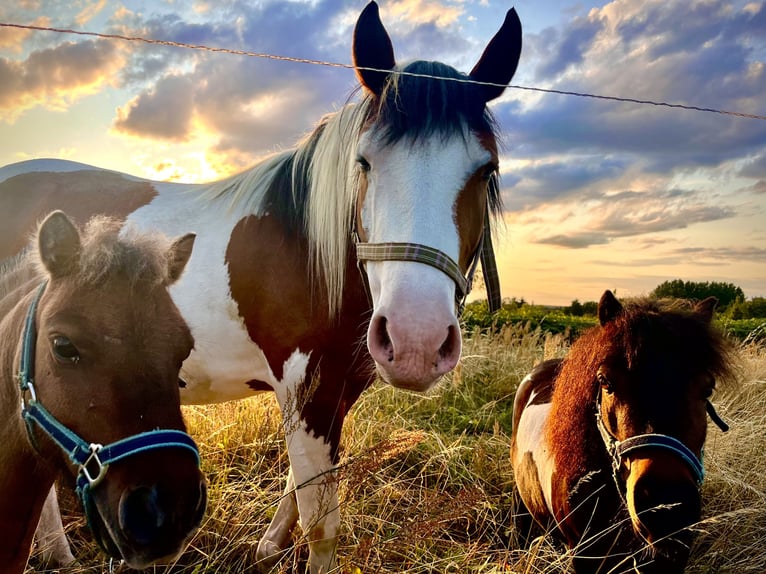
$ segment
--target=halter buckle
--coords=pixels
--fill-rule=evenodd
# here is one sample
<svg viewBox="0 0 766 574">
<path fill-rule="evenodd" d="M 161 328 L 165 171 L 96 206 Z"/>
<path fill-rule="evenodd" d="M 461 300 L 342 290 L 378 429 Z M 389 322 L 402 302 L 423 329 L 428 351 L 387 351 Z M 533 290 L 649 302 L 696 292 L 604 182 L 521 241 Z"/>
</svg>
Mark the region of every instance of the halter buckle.
<svg viewBox="0 0 766 574">
<path fill-rule="evenodd" d="M 21 409 L 22 413 L 26 410 L 28 405 L 37 401 L 36 391 L 31 380 L 28 380 L 25 373 L 21 373 L 18 375 L 21 382 Z M 27 400 L 27 393 L 29 393 L 29 400 Z"/>
<path fill-rule="evenodd" d="M 97 486 L 104 478 L 109 467 L 109 465 L 104 465 L 97 454 L 104 448 L 102 444 L 92 443 L 89 446 L 89 456 L 79 467 L 79 471 L 85 478 L 91 488 Z M 96 464 L 96 472 L 92 472 L 87 466 L 91 464 Z"/>
</svg>

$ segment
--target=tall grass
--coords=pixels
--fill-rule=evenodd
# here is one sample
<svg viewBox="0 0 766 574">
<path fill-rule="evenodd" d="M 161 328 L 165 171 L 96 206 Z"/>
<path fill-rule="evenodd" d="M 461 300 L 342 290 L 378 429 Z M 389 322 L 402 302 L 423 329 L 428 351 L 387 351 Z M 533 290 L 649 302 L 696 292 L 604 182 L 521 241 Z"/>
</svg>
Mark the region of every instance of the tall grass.
<svg viewBox="0 0 766 574">
<path fill-rule="evenodd" d="M 364 394 L 347 418 L 344 428 L 340 491 L 342 526 L 338 550 L 341 573 L 556 573 L 566 571 L 568 556 L 548 535 L 538 537 L 525 547 L 515 519 L 517 511 L 509 454 L 512 402 L 517 384 L 537 361 L 566 354 L 567 334 L 551 336 L 525 327 L 508 325 L 497 335 L 467 333 L 461 365 L 432 392 L 420 396 L 377 384 Z M 210 489 L 209 509 L 200 531 L 177 564 L 148 571 L 160 573 L 255 573 L 255 548 L 280 499 L 288 464 L 277 407 L 270 394 L 245 401 L 185 409 L 190 431 L 199 444 Z M 724 434 L 711 424 L 705 455 L 707 476 L 703 491 L 703 518 L 687 572 L 694 574 L 766 572 L 766 347 L 751 344 L 742 347 L 741 384 L 737 390 L 714 398 L 719 412 L 731 424 L 731 432 Z M 75 553 L 83 564 L 71 572 L 108 572 L 107 563 L 93 547 L 81 517 L 70 502 L 65 517 Z M 301 572 L 308 552 L 306 541 L 297 530 L 294 547 L 285 554 L 277 572 Z"/>
</svg>

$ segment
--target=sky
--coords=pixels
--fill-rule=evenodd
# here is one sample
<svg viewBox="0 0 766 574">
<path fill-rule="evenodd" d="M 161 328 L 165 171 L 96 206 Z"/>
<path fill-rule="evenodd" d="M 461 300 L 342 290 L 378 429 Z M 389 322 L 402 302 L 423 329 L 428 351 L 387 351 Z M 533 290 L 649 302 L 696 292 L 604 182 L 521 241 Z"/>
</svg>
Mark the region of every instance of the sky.
<svg viewBox="0 0 766 574">
<path fill-rule="evenodd" d="M 606 288 L 619 296 L 644 295 L 666 280 L 731 282 L 741 287 L 747 297 L 766 296 L 766 121 L 728 115 L 511 89 L 490 105 L 501 129 L 501 184 L 505 213 L 495 244 L 503 295 L 550 306 L 597 300 Z M 41 157 L 68 159 L 155 179 L 192 182 L 212 181 L 246 168 L 270 152 L 290 147 L 324 116 L 356 96 L 353 70 L 67 34 L 0 27 L 0 165 Z M 513 85 L 673 103 L 766 116 L 766 5 L 762 2 L 707 0 L 515 0 L 524 31 L 522 57 Z M 182 0 L 20 0 L 0 3 L 0 22 L 132 36 L 349 64 L 352 28 L 366 1 Z M 513 3 L 490 0 L 380 0 L 381 17 L 393 41 L 397 60 L 440 60 L 468 72 Z"/>
</svg>

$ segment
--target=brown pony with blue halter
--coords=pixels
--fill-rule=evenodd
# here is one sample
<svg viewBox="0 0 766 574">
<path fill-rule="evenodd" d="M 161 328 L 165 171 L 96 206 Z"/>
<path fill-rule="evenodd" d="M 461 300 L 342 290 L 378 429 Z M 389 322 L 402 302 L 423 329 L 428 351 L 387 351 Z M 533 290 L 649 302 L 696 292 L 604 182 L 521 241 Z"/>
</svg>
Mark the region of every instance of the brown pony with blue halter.
<svg viewBox="0 0 766 574">
<path fill-rule="evenodd" d="M 53 212 L 39 227 L 35 249 L 6 264 L 0 277 L 0 504 L 0 562 L 4 573 L 23 572 L 45 498 L 59 474 L 74 482 L 95 538 L 106 552 L 138 569 L 177 555 L 198 526 L 206 505 L 206 487 L 199 469 L 198 447 L 186 433 L 180 409 L 178 370 L 194 345 L 191 335 L 166 288 L 180 277 L 191 253 L 194 235 L 185 235 L 171 244 L 160 235 L 119 236 L 120 224 L 103 218 L 93 220 L 83 235 L 62 212 Z"/>
<path fill-rule="evenodd" d="M 733 380 L 732 351 L 725 338 L 711 324 L 716 301 L 713 297 L 693 305 L 642 299 L 623 305 L 607 290 L 598 304 L 599 325 L 584 333 L 573 345 L 566 359 L 545 361 L 522 381 L 515 398 L 511 456 L 518 493 L 533 519 L 565 541 L 571 551 L 576 573 L 634 572 L 664 574 L 682 573 L 688 560 L 693 526 L 701 517 L 700 487 L 704 476 L 702 459 L 708 416 L 724 431 L 728 429 L 708 401 L 718 382 Z"/>
</svg>

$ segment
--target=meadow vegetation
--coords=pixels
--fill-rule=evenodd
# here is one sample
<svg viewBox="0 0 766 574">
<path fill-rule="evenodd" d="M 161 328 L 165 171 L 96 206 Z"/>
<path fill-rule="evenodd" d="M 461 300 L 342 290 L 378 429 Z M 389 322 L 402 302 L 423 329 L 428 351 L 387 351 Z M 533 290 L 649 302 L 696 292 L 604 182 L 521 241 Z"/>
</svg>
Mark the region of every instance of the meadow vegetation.
<svg viewBox="0 0 766 574">
<path fill-rule="evenodd" d="M 568 556 L 546 533 L 524 546 L 513 519 L 517 512 L 509 456 L 512 402 L 516 386 L 537 361 L 565 355 L 572 333 L 566 329 L 553 333 L 530 321 L 508 321 L 491 329 L 468 323 L 462 360 L 458 368 L 427 395 L 412 394 L 377 383 L 364 394 L 346 420 L 339 475 L 342 527 L 338 551 L 341 573 L 565 573 Z M 185 409 L 190 431 L 199 444 L 210 489 L 210 504 L 202 528 L 177 564 L 148 571 L 160 573 L 255 573 L 255 547 L 281 497 L 288 464 L 279 415 L 273 397 L 266 394 L 250 400 Z M 703 489 L 703 517 L 687 573 L 766 573 L 766 345 L 753 340 L 738 343 L 741 354 L 738 388 L 712 397 L 720 414 L 732 427 L 725 435 L 711 423 L 705 455 L 707 477 Z M 82 565 L 72 572 L 108 572 L 108 563 L 98 553 L 72 500 L 65 504 L 69 535 Z M 300 572 L 307 555 L 306 541 L 296 531 L 294 548 L 285 553 L 278 573 Z"/>
</svg>

